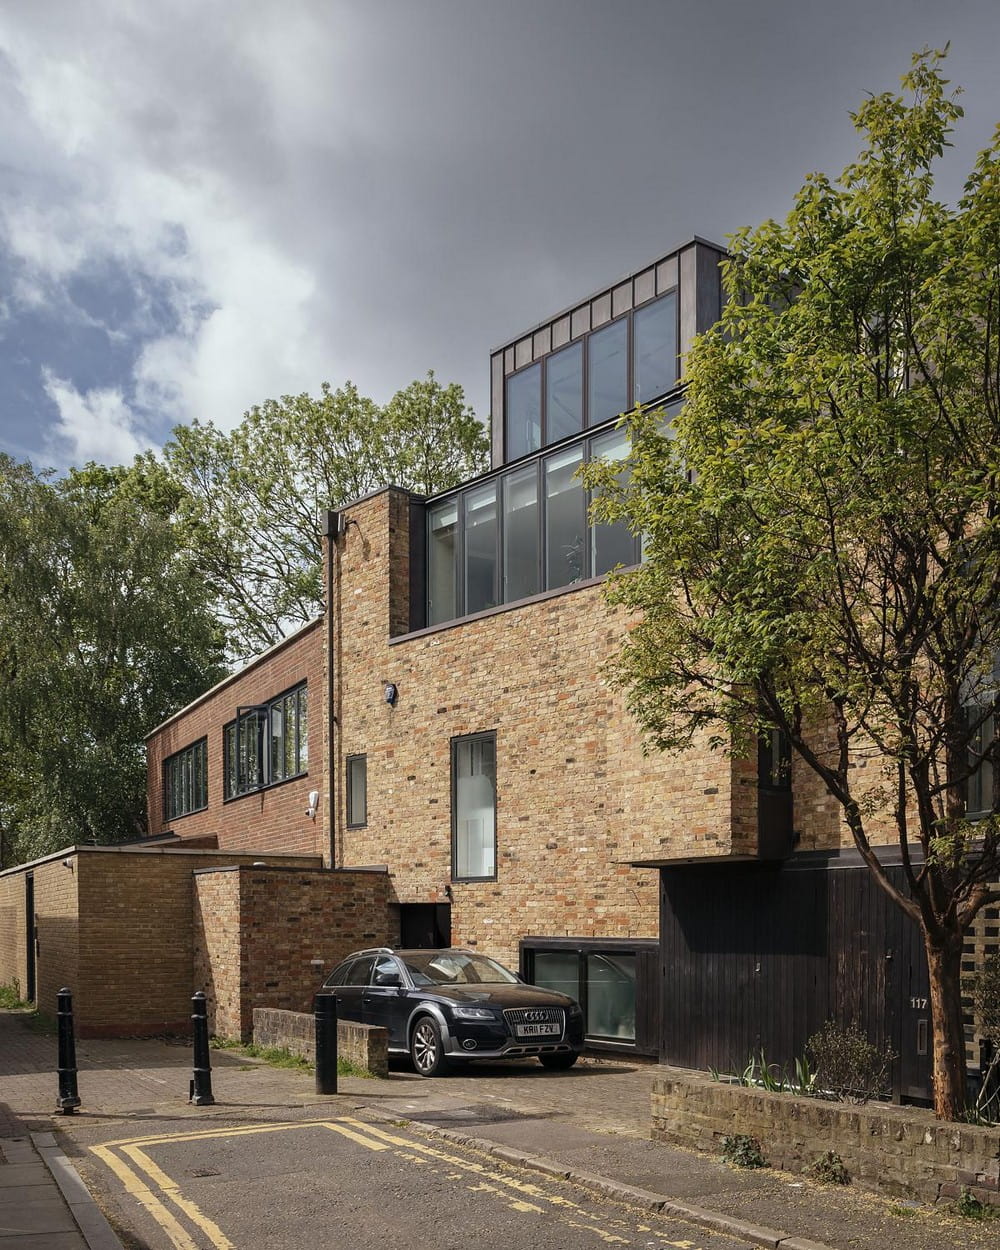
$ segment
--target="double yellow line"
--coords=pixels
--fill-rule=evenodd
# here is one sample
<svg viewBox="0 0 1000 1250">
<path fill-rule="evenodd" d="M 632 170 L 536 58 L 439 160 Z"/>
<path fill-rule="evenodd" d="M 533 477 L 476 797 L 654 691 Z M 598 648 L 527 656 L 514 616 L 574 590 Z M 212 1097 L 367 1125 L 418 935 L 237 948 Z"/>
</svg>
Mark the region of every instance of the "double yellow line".
<svg viewBox="0 0 1000 1250">
<path fill-rule="evenodd" d="M 150 1148 L 162 1145 L 321 1128 L 337 1134 L 372 1151 L 394 1150 L 409 1162 L 420 1164 L 436 1163 L 474 1176 L 478 1182 L 468 1188 L 491 1194 L 518 1211 L 554 1215 L 572 1228 L 590 1231 L 607 1245 L 632 1245 L 627 1223 L 617 1218 L 596 1223 L 588 1210 L 563 1194 L 549 1192 L 541 1186 L 475 1160 L 444 1151 L 347 1116 L 338 1120 L 281 1122 L 112 1141 L 89 1149 L 115 1173 L 128 1193 L 137 1200 L 166 1233 L 175 1250 L 204 1250 L 192 1239 L 168 1203 L 207 1238 L 214 1250 L 238 1250 L 216 1223 L 180 1192 L 180 1188 L 146 1153 Z M 684 1250 L 696 1250 L 695 1243 L 685 1240 L 667 1242 L 660 1233 L 660 1244 Z M 651 1233 L 659 1231 L 650 1225 L 638 1224 L 634 1231 Z"/>
</svg>

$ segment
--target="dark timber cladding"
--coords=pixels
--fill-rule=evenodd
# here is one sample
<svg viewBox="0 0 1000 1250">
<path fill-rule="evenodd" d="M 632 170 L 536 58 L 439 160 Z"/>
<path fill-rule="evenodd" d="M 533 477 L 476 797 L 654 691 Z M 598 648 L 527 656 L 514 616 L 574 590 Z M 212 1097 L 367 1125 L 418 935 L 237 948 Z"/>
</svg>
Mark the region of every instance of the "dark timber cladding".
<svg viewBox="0 0 1000 1250">
<path fill-rule="evenodd" d="M 807 1039 L 830 1018 L 843 1025 L 856 1021 L 873 1041 L 897 1053 L 893 1069 L 894 1098 L 929 1099 L 931 1095 L 931 1044 L 926 964 L 918 928 L 887 898 L 857 855 L 800 855 L 779 865 L 754 863 L 680 866 L 661 869 L 661 942 L 663 983 L 662 1062 L 693 1068 L 742 1069 L 752 1054 L 782 1066 L 803 1055 Z M 887 869 L 895 880 L 903 880 L 899 865 Z"/>
</svg>

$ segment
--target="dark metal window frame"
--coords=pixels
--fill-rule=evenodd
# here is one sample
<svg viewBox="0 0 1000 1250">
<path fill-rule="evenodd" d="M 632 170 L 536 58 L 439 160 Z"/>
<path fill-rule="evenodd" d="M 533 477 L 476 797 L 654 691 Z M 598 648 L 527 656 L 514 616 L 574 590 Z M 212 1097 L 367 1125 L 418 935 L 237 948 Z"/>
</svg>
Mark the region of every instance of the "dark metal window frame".
<svg viewBox="0 0 1000 1250">
<path fill-rule="evenodd" d="M 497 881 L 497 771 L 497 730 L 490 730 L 455 736 L 450 739 L 450 795 L 451 817 L 451 881 L 457 882 Z M 489 740 L 493 743 L 494 770 L 493 785 L 493 860 L 494 868 L 492 874 L 477 876 L 461 876 L 457 874 L 458 854 L 457 753 L 458 744 Z"/>
<path fill-rule="evenodd" d="M 202 738 L 164 759 L 162 766 L 162 778 L 163 782 L 162 803 L 163 819 L 168 822 L 206 809 L 208 805 L 207 750 L 207 736 Z M 175 808 L 172 801 L 174 792 L 173 774 L 175 770 L 185 768 L 190 760 L 192 770 L 191 790 L 200 789 L 200 794 L 192 794 L 194 801 L 188 806 L 184 806 L 182 793 L 181 804 Z M 201 786 L 197 782 L 197 754 L 201 754 Z"/>
<path fill-rule="evenodd" d="M 503 380 L 503 440 L 505 468 L 558 444 L 548 440 L 549 423 L 547 411 L 547 377 L 548 361 L 576 343 L 581 343 L 583 347 L 581 363 L 582 377 L 582 424 L 580 433 L 599 428 L 607 422 L 602 421 L 591 427 L 590 420 L 590 340 L 617 323 L 626 322 L 626 398 L 630 405 L 636 404 L 634 315 L 653 306 L 660 301 L 672 298 L 674 303 L 675 382 L 666 395 L 678 384 L 680 373 L 679 359 L 681 302 L 679 296 L 679 285 L 675 285 L 621 314 L 588 331 L 506 375 Z M 536 366 L 540 366 L 539 375 L 540 446 L 514 459 L 509 459 L 510 433 L 508 422 L 508 392 L 511 379 L 520 377 Z M 647 402 L 646 406 L 657 403 L 661 396 Z"/>
<path fill-rule="evenodd" d="M 345 816 L 347 829 L 355 829 L 367 826 L 367 753 L 356 753 L 347 756 L 345 760 L 345 793 L 346 811 Z M 361 791 L 362 813 L 363 817 L 361 821 L 351 820 L 354 812 L 354 801 L 356 797 L 353 766 L 362 766 L 362 780 Z"/>
<path fill-rule="evenodd" d="M 238 706 L 236 717 L 223 726 L 223 759 L 224 801 L 229 802 L 308 774 L 308 701 L 304 701 L 308 687 L 308 682 L 299 682 L 260 704 Z M 273 712 L 291 695 L 297 695 L 296 734 L 294 751 L 295 771 L 284 773 L 284 761 L 278 777 L 271 756 L 271 720 Z M 244 753 L 241 749 L 241 738 L 247 731 L 244 726 L 250 727 L 256 738 L 256 770 L 253 778 L 241 778 L 240 771 Z M 302 733 L 302 707 L 306 707 L 306 732 Z M 236 786 L 231 785 L 234 774 L 233 759 L 234 753 Z M 303 760 L 303 744 L 306 748 L 306 758 Z"/>
</svg>

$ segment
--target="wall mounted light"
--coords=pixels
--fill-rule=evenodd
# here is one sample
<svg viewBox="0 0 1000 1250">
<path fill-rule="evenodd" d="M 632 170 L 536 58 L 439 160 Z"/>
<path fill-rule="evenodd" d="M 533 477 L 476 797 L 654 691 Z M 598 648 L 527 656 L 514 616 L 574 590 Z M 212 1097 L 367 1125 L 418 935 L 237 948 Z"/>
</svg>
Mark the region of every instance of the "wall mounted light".
<svg viewBox="0 0 1000 1250">
<path fill-rule="evenodd" d="M 319 790 L 314 790 L 309 792 L 308 799 L 308 806 L 306 810 L 307 816 L 314 820 L 317 813 L 319 802 Z"/>
<path fill-rule="evenodd" d="M 398 696 L 398 688 L 395 683 L 389 682 L 385 684 L 383 693 L 385 701 L 389 706 L 395 706 Z"/>
</svg>

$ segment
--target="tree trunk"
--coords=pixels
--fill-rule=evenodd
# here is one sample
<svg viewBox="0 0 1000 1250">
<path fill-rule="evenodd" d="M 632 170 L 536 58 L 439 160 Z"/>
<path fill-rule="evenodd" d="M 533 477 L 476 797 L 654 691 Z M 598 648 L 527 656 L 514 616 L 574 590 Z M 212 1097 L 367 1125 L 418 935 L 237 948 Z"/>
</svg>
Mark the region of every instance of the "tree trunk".
<svg viewBox="0 0 1000 1250">
<path fill-rule="evenodd" d="M 961 1008 L 961 980 L 962 934 L 935 933 L 924 930 L 924 942 L 929 974 L 929 985 L 933 1038 L 933 1069 L 934 1111 L 938 1119 L 953 1121 L 960 1119 L 965 1108 L 967 1094 L 965 1040 Z"/>
</svg>

